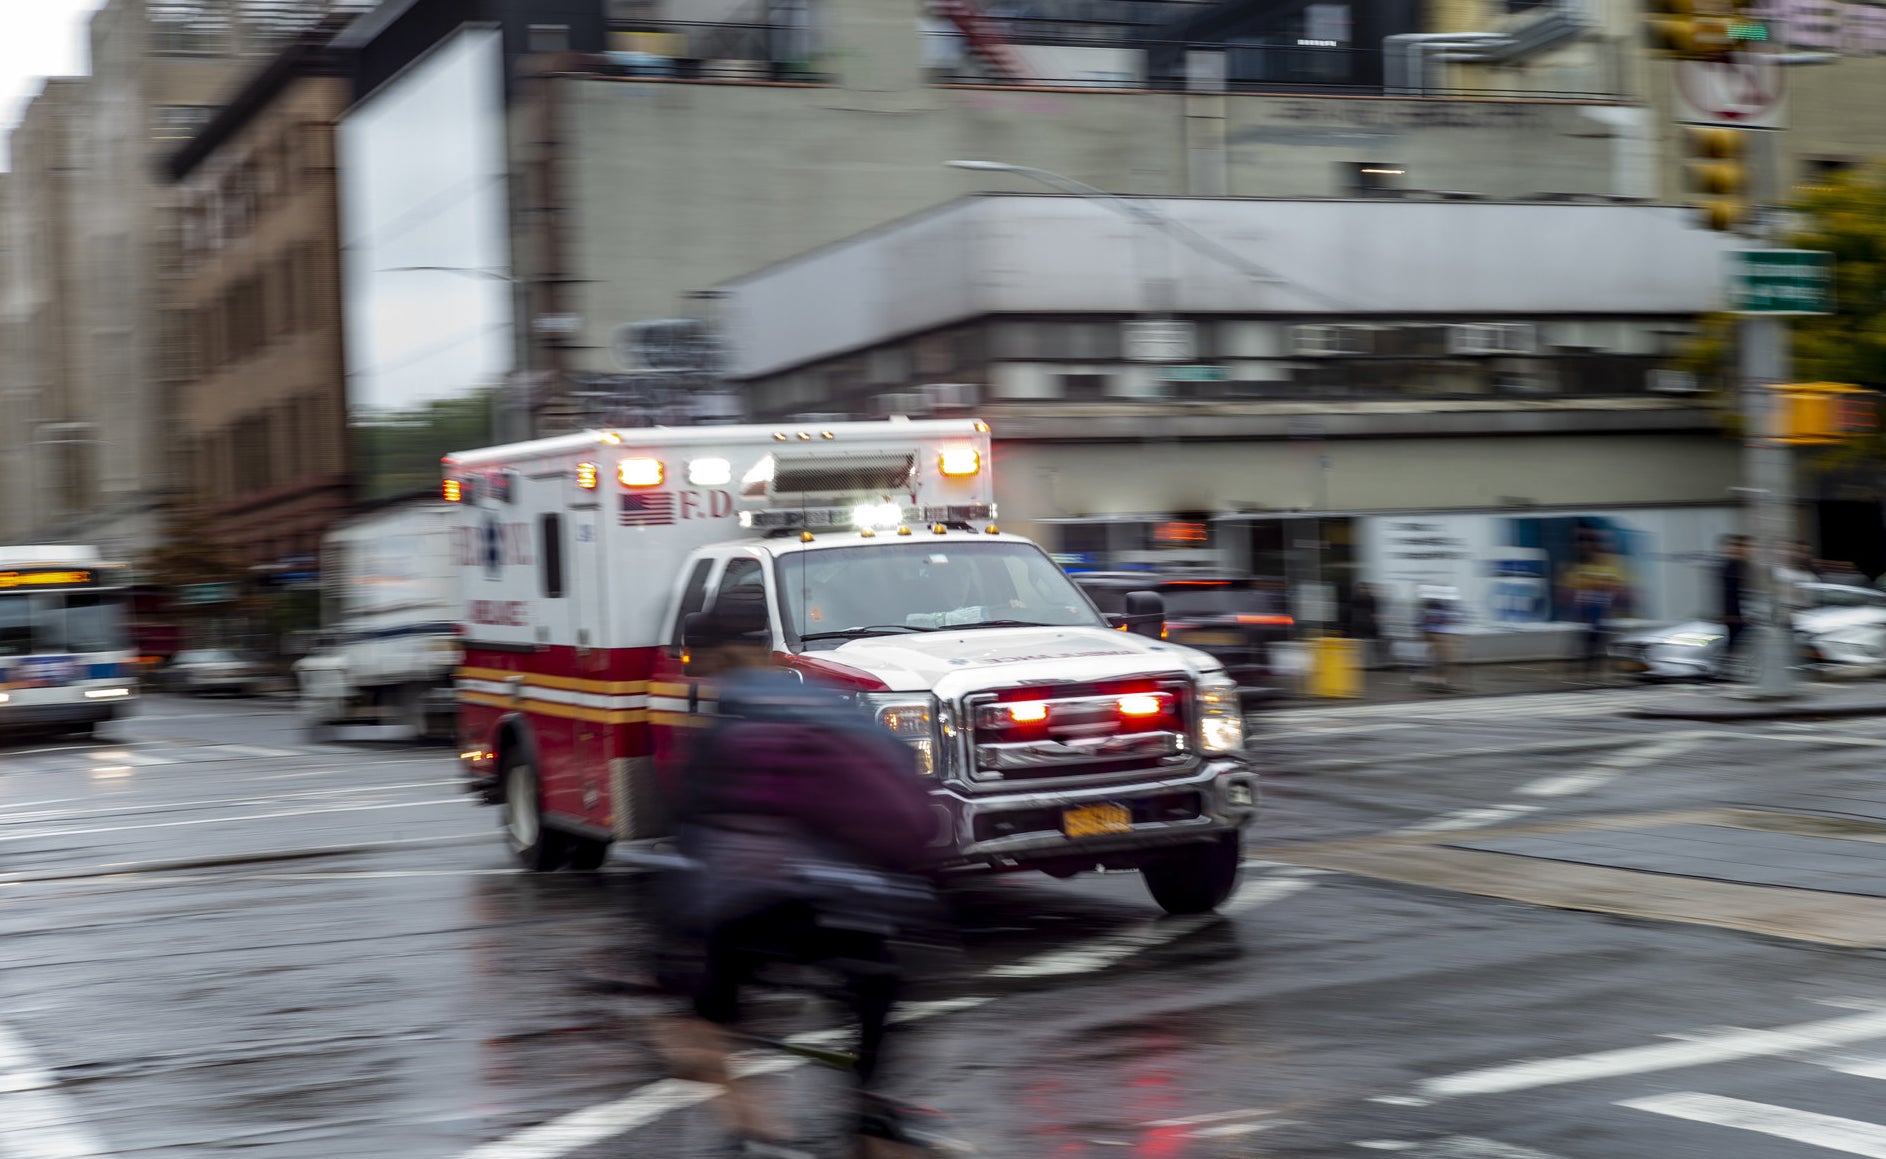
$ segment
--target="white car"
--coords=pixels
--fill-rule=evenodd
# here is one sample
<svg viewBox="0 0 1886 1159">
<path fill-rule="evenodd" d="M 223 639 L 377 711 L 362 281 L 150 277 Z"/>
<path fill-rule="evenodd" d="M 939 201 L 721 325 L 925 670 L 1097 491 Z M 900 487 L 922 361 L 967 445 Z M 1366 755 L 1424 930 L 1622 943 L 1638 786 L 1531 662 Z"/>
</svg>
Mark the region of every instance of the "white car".
<svg viewBox="0 0 1886 1159">
<path fill-rule="evenodd" d="M 1886 592 L 1859 586 L 1815 582 L 1799 585 L 1812 602 L 1793 614 L 1793 632 L 1803 662 L 1845 667 L 1886 662 Z M 1699 619 L 1616 637 L 1608 651 L 1619 667 L 1648 680 L 1719 679 L 1723 676 L 1728 634 L 1720 622 Z"/>
</svg>

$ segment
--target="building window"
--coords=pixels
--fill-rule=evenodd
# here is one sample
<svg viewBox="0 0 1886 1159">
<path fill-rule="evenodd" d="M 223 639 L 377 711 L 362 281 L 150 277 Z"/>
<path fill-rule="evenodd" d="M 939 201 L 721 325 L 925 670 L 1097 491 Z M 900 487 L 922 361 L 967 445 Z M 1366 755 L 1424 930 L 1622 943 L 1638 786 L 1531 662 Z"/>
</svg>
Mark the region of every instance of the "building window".
<svg viewBox="0 0 1886 1159">
<path fill-rule="evenodd" d="M 160 54 L 217 54 L 228 51 L 229 33 L 228 0 L 149 0 L 147 10 L 154 50 Z"/>
<path fill-rule="evenodd" d="M 561 534 L 561 516 L 555 512 L 540 516 L 541 562 L 541 578 L 542 594 L 544 598 L 560 598 L 564 596 L 563 542 Z"/>
<path fill-rule="evenodd" d="M 181 142 L 191 139 L 213 116 L 216 110 L 212 107 L 188 105 L 169 105 L 153 107 L 151 133 L 154 140 L 162 142 Z"/>
<path fill-rule="evenodd" d="M 1058 375 L 1061 398 L 1069 400 L 1093 400 L 1106 398 L 1111 377 L 1103 374 L 1082 373 Z"/>
</svg>

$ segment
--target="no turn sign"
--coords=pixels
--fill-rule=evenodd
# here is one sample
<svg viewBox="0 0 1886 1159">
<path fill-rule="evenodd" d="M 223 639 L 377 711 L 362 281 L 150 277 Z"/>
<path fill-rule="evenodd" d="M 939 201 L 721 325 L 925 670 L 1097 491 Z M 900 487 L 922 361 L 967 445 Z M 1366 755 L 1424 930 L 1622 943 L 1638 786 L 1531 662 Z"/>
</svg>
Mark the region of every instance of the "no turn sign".
<svg viewBox="0 0 1886 1159">
<path fill-rule="evenodd" d="M 1728 62 L 1681 60 L 1674 63 L 1675 118 L 1679 123 L 1744 128 L 1778 129 L 1785 127 L 1786 71 L 1767 56 L 1746 54 Z"/>
</svg>

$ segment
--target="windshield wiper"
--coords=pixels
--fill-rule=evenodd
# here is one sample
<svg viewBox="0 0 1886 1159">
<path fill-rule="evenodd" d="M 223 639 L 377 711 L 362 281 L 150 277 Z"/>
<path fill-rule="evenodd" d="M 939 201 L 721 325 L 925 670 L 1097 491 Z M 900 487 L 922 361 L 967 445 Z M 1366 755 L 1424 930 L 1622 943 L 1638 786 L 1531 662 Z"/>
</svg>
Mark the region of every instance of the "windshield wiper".
<svg viewBox="0 0 1886 1159">
<path fill-rule="evenodd" d="M 949 626 L 953 628 L 1012 627 L 1072 627 L 1081 625 L 1051 624 L 1011 619 L 995 619 Z"/>
<path fill-rule="evenodd" d="M 828 639 L 853 639 L 877 634 L 930 632 L 938 629 L 906 625 L 872 625 L 852 627 L 844 629 L 801 634 L 800 641 L 812 641 Z"/>
</svg>

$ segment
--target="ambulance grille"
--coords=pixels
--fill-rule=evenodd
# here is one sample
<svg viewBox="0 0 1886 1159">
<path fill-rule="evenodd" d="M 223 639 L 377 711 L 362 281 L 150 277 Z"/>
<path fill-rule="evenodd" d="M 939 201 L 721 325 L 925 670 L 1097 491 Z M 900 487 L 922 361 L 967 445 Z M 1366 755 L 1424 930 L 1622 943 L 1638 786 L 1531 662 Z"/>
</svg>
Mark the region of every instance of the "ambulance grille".
<svg viewBox="0 0 1886 1159">
<path fill-rule="evenodd" d="M 777 463 L 771 488 L 773 495 L 800 494 L 862 493 L 885 494 L 911 490 L 916 456 L 909 454 L 866 455 L 780 458 Z"/>
</svg>

